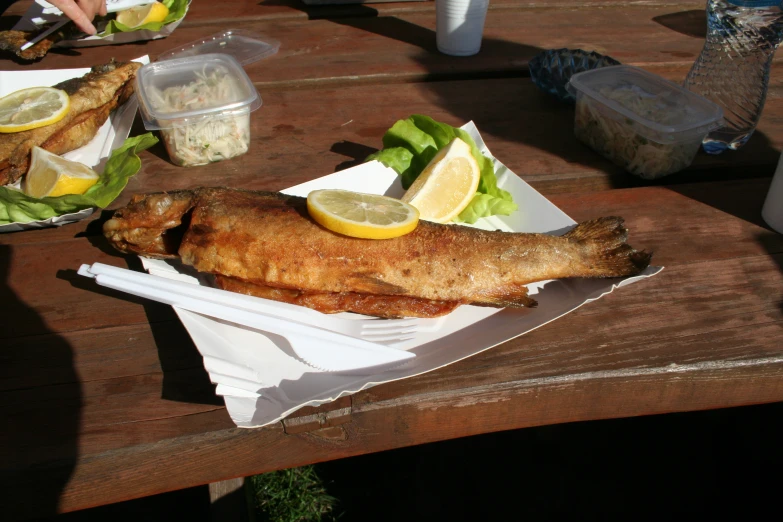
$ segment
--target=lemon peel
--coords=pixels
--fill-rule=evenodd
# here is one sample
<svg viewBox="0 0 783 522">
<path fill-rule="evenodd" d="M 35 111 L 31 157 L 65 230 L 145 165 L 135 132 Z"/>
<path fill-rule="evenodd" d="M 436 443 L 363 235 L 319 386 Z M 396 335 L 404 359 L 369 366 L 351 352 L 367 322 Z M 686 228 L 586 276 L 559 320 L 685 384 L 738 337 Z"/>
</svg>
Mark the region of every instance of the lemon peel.
<svg viewBox="0 0 783 522">
<path fill-rule="evenodd" d="M 353 237 L 369 239 L 388 239 L 401 236 L 411 232 L 416 228 L 419 220 L 419 213 L 416 208 L 395 198 L 335 189 L 324 189 L 310 192 L 307 198 L 307 206 L 310 216 L 322 226 L 334 232 Z"/>
<path fill-rule="evenodd" d="M 25 131 L 56 123 L 66 116 L 70 107 L 70 98 L 65 91 L 49 87 L 33 87 L 17 91 L 0 98 L 0 133 L 13 133 Z"/>
<path fill-rule="evenodd" d="M 29 196 L 38 198 L 49 197 L 55 197 L 68 194 L 83 194 L 91 187 L 97 183 L 99 176 L 94 170 L 80 163 L 68 160 L 39 147 L 33 147 L 30 166 L 23 183 L 22 188 L 23 192 Z"/>
<path fill-rule="evenodd" d="M 402 201 L 409 203 L 419 210 L 421 219 L 438 223 L 446 223 L 458 216 L 472 201 L 477 191 L 481 175 L 478 163 L 472 154 L 470 146 L 460 138 L 455 138 L 445 147 L 441 149 L 425 168 L 402 197 Z"/>
<path fill-rule="evenodd" d="M 126 26 L 131 28 L 140 26 L 148 23 L 163 22 L 169 13 L 169 9 L 162 3 L 157 1 L 150 4 L 133 7 L 129 9 L 121 11 L 116 15 L 116 20 Z"/>
</svg>

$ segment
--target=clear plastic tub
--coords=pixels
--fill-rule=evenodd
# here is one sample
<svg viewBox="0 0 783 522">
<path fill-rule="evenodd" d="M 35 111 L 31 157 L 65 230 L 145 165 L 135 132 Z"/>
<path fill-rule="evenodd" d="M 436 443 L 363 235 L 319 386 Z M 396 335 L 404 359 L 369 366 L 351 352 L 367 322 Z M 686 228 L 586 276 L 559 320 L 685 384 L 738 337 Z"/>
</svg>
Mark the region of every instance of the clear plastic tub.
<svg viewBox="0 0 783 522">
<path fill-rule="evenodd" d="M 214 53 L 173 59 L 147 64 L 138 71 L 136 78 L 136 88 L 142 117 L 146 130 L 159 130 L 172 163 L 182 166 L 195 166 L 236 157 L 247 152 L 250 142 L 250 113 L 261 106 L 262 101 L 256 89 L 238 61 L 230 55 Z"/>
<path fill-rule="evenodd" d="M 712 102 L 656 75 L 632 66 L 621 65 L 588 71 L 574 75 L 569 82 L 569 89 L 576 95 L 575 133 L 578 139 L 600 154 L 631 173 L 645 179 L 656 179 L 679 171 L 690 166 L 706 134 L 720 125 L 723 115 L 722 109 Z"/>
</svg>

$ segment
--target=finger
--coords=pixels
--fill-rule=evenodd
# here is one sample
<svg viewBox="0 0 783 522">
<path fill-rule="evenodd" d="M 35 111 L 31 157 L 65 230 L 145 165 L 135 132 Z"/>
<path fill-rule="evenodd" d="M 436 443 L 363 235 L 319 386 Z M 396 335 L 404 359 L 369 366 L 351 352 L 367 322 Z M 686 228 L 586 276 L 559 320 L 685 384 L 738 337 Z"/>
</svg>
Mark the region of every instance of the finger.
<svg viewBox="0 0 783 522">
<path fill-rule="evenodd" d="M 85 14 L 91 22 L 97 14 L 100 14 L 100 10 L 105 9 L 105 2 L 102 0 L 74 0 L 76 4 Z"/>
<path fill-rule="evenodd" d="M 87 16 L 76 4 L 73 0 L 58 0 L 50 2 L 57 7 L 69 18 L 73 20 L 76 26 L 86 33 L 93 35 L 97 33 L 97 31 Z"/>
<path fill-rule="evenodd" d="M 94 19 L 95 15 L 105 15 L 107 12 L 107 8 L 105 0 L 75 0 L 76 3 L 87 16 L 90 20 Z"/>
</svg>

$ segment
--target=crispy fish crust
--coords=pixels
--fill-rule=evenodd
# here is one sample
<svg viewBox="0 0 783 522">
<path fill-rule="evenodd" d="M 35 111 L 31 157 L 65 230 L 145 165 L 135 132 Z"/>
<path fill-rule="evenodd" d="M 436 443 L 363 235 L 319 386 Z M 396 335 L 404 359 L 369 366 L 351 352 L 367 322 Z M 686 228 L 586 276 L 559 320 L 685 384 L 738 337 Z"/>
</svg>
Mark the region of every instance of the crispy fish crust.
<svg viewBox="0 0 783 522">
<path fill-rule="evenodd" d="M 438 317 L 453 311 L 460 303 L 456 302 L 436 301 L 412 297 L 364 294 L 353 292 L 334 292 L 330 293 L 308 292 L 284 288 L 276 288 L 216 274 L 215 281 L 217 287 L 226 290 L 307 307 L 325 313 L 335 313 L 345 311 L 351 311 L 368 315 L 387 318 L 408 317 Z"/>
<path fill-rule="evenodd" d="M 36 36 L 37 32 L 22 31 L 14 30 L 8 30 L 6 31 L 0 31 L 0 50 L 7 51 L 15 54 L 20 58 L 24 60 L 31 61 L 38 60 L 47 54 L 47 53 L 56 42 L 62 39 L 62 31 L 58 31 L 47 36 L 26 50 L 22 51 L 21 47 L 29 41 L 32 37 Z"/>
<path fill-rule="evenodd" d="M 141 64 L 134 62 L 121 63 L 113 61 L 104 65 L 93 67 L 90 73 L 82 77 L 69 80 L 54 86 L 65 91 L 70 95 L 70 106 L 68 114 L 57 123 L 18 133 L 0 134 L 0 185 L 13 183 L 26 173 L 29 166 L 30 154 L 33 146 L 39 146 L 56 154 L 62 154 L 80 147 L 89 142 L 108 118 L 111 111 L 133 94 L 133 79 Z"/>
<path fill-rule="evenodd" d="M 428 317 L 446 313 L 461 303 L 501 307 L 535 306 L 535 301 L 527 296 L 526 284 L 537 281 L 573 277 L 618 277 L 636 274 L 648 266 L 651 254 L 635 250 L 625 243 L 627 236 L 621 217 L 606 217 L 580 224 L 563 236 L 480 230 L 457 225 L 441 225 L 422 221 L 412 233 L 389 240 L 369 240 L 341 236 L 325 229 L 308 217 L 305 198 L 270 193 L 218 188 L 201 189 L 135 196 L 127 207 L 119 210 L 104 226 L 105 237 L 120 251 L 158 258 L 178 258 L 202 272 L 215 274 L 219 285 L 227 289 L 300 304 L 327 312 L 347 310 L 384 316 L 377 310 L 397 298 L 412 299 L 411 303 L 398 305 L 390 316 L 413 315 Z"/>
<path fill-rule="evenodd" d="M 12 30 L 0 31 L 0 51 L 6 51 L 14 54 L 24 61 L 35 61 L 43 58 L 54 45 L 63 40 L 75 39 L 86 35 L 72 23 L 69 23 L 58 30 L 48 35 L 26 50 L 22 51 L 21 47 L 42 31 L 48 28 L 51 24 L 33 31 L 26 31 Z"/>
</svg>

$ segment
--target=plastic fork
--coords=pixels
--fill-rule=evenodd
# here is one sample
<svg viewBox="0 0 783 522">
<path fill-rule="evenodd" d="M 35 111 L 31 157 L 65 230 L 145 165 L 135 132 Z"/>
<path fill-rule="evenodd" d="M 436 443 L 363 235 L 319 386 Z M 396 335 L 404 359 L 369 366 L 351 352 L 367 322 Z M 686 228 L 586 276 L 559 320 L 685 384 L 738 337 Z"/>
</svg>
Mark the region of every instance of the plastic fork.
<svg viewBox="0 0 783 522">
<path fill-rule="evenodd" d="M 394 320 L 375 318 L 346 319 L 328 315 L 300 306 L 188 283 L 99 263 L 89 265 L 83 265 L 79 270 L 80 275 L 107 275 L 130 282 L 151 286 L 170 292 L 255 313 L 260 313 L 331 331 L 381 344 L 394 344 L 412 339 L 420 328 L 420 320 L 415 318 Z"/>
<path fill-rule="evenodd" d="M 250 310 L 217 301 L 200 299 L 197 291 L 210 290 L 215 292 L 228 293 L 220 290 L 203 287 L 113 267 L 109 267 L 134 276 L 118 277 L 105 268 L 110 266 L 96 267 L 97 263 L 93 265 L 81 265 L 78 274 L 95 279 L 99 285 L 153 300 L 212 317 L 282 336 L 287 340 L 291 348 L 301 360 L 318 369 L 326 371 L 343 371 L 402 362 L 415 356 L 415 354 L 327 329 L 291 320 L 283 315 Z"/>
</svg>

